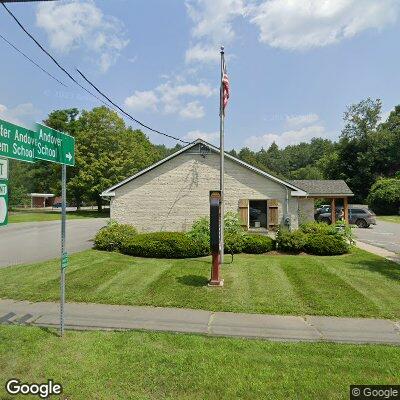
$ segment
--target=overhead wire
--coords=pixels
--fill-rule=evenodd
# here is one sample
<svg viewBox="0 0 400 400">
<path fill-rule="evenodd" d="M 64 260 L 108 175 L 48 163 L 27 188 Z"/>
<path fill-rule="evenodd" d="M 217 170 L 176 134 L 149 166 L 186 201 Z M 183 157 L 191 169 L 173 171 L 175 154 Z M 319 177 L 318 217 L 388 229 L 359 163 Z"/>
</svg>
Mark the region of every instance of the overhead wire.
<svg viewBox="0 0 400 400">
<path fill-rule="evenodd" d="M 124 110 L 113 101 L 106 95 L 101 91 L 90 81 L 86 77 L 82 72 L 77 69 L 78 72 L 86 82 L 90 85 L 102 96 L 110 103 L 107 103 L 82 85 L 49 53 L 39 42 L 23 25 L 13 13 L 8 8 L 4 3 L 1 3 L 7 12 L 14 20 L 19 26 L 35 43 L 56 65 L 60 69 L 77 85 L 82 89 L 102 103 L 108 107 L 112 108 L 110 104 L 116 108 L 124 115 L 141 126 L 153 132 L 177 141 L 187 144 L 192 143 L 168 134 L 167 134 L 156 129 L 152 128 L 148 125 L 143 123 L 135 118 Z"/>
<path fill-rule="evenodd" d="M 8 40 L 2 35 L 0 33 L 0 38 L 6 43 L 23 56 L 29 61 L 46 74 L 53 79 L 63 86 L 68 88 L 68 86 L 58 79 L 32 59 Z"/>
<path fill-rule="evenodd" d="M 133 121 L 140 125 L 141 126 L 151 131 L 167 137 L 181 142 L 187 144 L 192 143 L 179 138 L 173 136 L 157 130 L 143 123 L 132 116 L 124 110 L 117 104 L 112 100 L 92 83 L 80 70 L 76 68 L 77 71 L 86 82 L 91 86 L 101 95 L 105 98 L 113 105 L 122 113 Z"/>
</svg>

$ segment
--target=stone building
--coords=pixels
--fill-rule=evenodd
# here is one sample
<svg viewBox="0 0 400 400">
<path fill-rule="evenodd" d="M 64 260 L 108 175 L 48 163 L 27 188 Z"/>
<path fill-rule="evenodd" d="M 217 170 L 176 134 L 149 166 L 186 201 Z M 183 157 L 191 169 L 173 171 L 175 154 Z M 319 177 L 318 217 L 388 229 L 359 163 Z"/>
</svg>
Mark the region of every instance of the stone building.
<svg viewBox="0 0 400 400">
<path fill-rule="evenodd" d="M 104 191 L 101 195 L 110 198 L 111 219 L 124 223 L 133 224 L 140 232 L 163 231 L 184 231 L 190 229 L 194 221 L 203 216 L 209 216 L 209 190 L 219 190 L 219 148 L 199 139 L 173 154 Z M 298 228 L 299 222 L 314 219 L 314 197 L 310 197 L 308 193 L 296 184 L 283 180 L 254 167 L 228 154 L 225 154 L 225 211 L 239 212 L 244 229 L 254 230 L 273 230 L 283 223 L 293 229 Z M 325 193 L 327 198 L 331 193 Z"/>
</svg>

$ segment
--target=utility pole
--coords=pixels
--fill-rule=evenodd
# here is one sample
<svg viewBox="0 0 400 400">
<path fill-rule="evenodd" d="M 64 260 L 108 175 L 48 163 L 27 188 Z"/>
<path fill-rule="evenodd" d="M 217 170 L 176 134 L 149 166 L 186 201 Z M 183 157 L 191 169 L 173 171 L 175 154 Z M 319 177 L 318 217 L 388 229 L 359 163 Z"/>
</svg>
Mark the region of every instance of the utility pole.
<svg viewBox="0 0 400 400">
<path fill-rule="evenodd" d="M 220 190 L 221 194 L 220 219 L 220 263 L 222 264 L 224 261 L 224 193 L 224 130 L 224 95 L 223 78 L 225 70 L 224 47 L 222 46 L 220 51 L 221 59 L 220 89 Z"/>
</svg>

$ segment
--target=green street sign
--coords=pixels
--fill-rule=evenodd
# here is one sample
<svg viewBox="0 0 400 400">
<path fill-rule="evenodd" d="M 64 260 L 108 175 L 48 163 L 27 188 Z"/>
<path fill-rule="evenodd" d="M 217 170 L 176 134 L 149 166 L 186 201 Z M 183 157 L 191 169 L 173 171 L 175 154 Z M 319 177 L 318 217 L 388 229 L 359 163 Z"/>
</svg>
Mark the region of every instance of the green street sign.
<svg viewBox="0 0 400 400">
<path fill-rule="evenodd" d="M 65 252 L 62 254 L 61 267 L 63 269 L 67 268 L 68 264 L 68 253 Z"/>
<path fill-rule="evenodd" d="M 0 180 L 0 226 L 3 226 L 8 224 L 8 190 L 7 181 L 4 180 Z"/>
<path fill-rule="evenodd" d="M 36 145 L 35 158 L 52 162 L 73 166 L 75 165 L 75 139 L 71 136 L 53 129 L 41 124 L 36 124 L 35 139 L 36 137 Z"/>
<path fill-rule="evenodd" d="M 28 162 L 34 162 L 35 152 L 35 134 L 33 131 L 0 119 L 0 156 L 2 156 Z"/>
</svg>

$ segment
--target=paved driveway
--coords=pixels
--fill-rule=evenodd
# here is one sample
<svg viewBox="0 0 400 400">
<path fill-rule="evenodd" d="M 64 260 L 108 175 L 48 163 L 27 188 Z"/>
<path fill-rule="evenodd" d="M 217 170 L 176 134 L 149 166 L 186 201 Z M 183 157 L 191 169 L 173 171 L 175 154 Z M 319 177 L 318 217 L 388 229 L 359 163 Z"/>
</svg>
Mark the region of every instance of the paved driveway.
<svg viewBox="0 0 400 400">
<path fill-rule="evenodd" d="M 356 228 L 354 232 L 358 240 L 376 246 L 384 248 L 387 250 L 400 254 L 400 224 L 382 221 L 378 220 L 376 225 L 366 229 Z"/>
<path fill-rule="evenodd" d="M 59 257 L 60 255 L 60 247 L 61 225 L 60 221 L 51 221 L 47 222 L 36 222 L 11 224 L 0 228 L 0 268 L 5 266 L 43 261 Z M 67 221 L 67 252 L 72 253 L 91 248 L 93 244 L 92 240 L 97 231 L 107 223 L 108 219 L 98 218 L 94 219 L 85 219 L 71 220 Z"/>
</svg>

